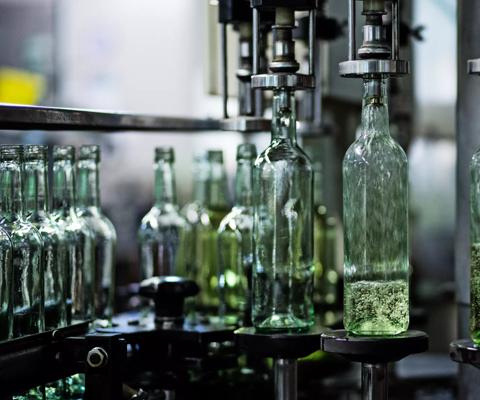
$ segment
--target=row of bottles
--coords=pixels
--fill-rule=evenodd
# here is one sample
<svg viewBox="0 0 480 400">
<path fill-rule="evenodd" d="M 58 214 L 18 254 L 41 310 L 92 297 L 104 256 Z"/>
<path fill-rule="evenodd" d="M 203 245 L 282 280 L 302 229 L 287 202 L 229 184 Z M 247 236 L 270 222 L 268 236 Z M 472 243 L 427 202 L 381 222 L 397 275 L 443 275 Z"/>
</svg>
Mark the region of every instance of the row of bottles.
<svg viewBox="0 0 480 400">
<path fill-rule="evenodd" d="M 98 165 L 100 160 L 99 146 L 81 146 L 76 164 L 74 146 L 53 146 L 52 185 L 49 181 L 47 146 L 33 145 L 5 145 L 0 147 L 0 341 L 60 328 L 75 323 L 95 319 L 98 324 L 104 325 L 110 323 L 113 311 L 115 246 L 116 236 L 113 226 L 101 211 L 99 203 Z M 81 377 L 71 377 L 70 382 L 56 383 L 45 388 L 32 389 L 28 395 L 14 397 L 15 399 L 34 398 L 43 399 L 47 392 L 52 394 L 61 390 L 62 394 L 52 398 L 70 398 L 68 394 L 74 386 L 82 386 Z"/>
<path fill-rule="evenodd" d="M 215 315 L 228 324 L 253 324 L 262 330 L 303 330 L 312 325 L 314 313 L 313 304 L 315 257 L 326 265 L 327 254 L 336 254 L 336 231 L 333 226 L 333 237 L 326 218 L 316 225 L 317 242 L 313 245 L 313 170 L 308 158 L 297 144 L 295 121 L 295 103 L 292 91 L 279 90 L 274 97 L 272 144 L 258 157 L 253 144 L 241 144 L 237 150 L 237 171 L 235 181 L 235 200 L 233 208 L 229 207 L 227 182 L 222 153 L 218 151 L 209 151 L 206 157 L 197 157 L 195 161 L 194 200 L 180 210 L 176 202 L 173 166 L 174 156 L 172 148 L 156 148 L 155 153 L 155 199 L 153 207 L 142 220 L 138 233 L 142 279 L 157 275 L 180 275 L 189 277 L 200 284 L 201 292 L 195 305 L 196 315 Z M 329 276 L 326 268 L 318 264 L 317 285 L 319 290 L 327 289 L 332 294 L 321 297 L 323 302 L 329 298 L 332 305 L 336 300 L 336 272 L 334 262 Z M 330 287 L 326 286 L 327 279 L 334 280 Z"/>
</svg>

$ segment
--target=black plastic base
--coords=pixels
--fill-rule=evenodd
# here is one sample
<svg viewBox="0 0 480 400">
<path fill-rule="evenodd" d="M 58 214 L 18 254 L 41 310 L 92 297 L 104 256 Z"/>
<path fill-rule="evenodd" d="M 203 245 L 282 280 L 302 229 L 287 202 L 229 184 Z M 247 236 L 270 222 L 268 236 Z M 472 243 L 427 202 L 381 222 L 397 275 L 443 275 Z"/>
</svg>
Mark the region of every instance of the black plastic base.
<svg viewBox="0 0 480 400">
<path fill-rule="evenodd" d="M 349 335 L 345 330 L 329 331 L 323 334 L 321 340 L 321 349 L 326 352 L 338 354 L 346 358 L 351 361 L 372 364 L 385 363 L 398 361 L 409 355 L 426 351 L 428 348 L 428 335 L 420 331 L 408 331 L 400 335 L 385 337 L 366 337 Z"/>
<path fill-rule="evenodd" d="M 452 342 L 450 345 L 450 358 L 454 361 L 459 363 L 470 364 L 480 369 L 480 348 L 475 345 L 472 340 L 468 339 L 462 339 Z"/>
<path fill-rule="evenodd" d="M 275 333 L 269 334 L 256 332 L 255 328 L 242 328 L 235 331 L 235 340 L 239 348 L 249 354 L 253 354 L 262 357 L 270 357 L 278 359 L 297 359 L 307 356 L 320 349 L 320 338 L 325 329 L 316 327 L 305 333 Z"/>
</svg>

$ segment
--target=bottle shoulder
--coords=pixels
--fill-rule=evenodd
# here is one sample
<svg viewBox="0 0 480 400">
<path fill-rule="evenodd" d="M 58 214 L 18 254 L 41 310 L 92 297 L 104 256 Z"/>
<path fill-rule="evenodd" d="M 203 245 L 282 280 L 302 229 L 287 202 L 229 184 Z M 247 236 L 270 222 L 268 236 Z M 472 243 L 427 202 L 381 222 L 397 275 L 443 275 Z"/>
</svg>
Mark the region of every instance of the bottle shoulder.
<svg viewBox="0 0 480 400">
<path fill-rule="evenodd" d="M 112 223 L 100 210 L 92 208 L 87 208 L 77 211 L 78 217 L 83 220 L 90 230 L 92 230 L 95 236 L 101 236 L 116 239 L 116 231 L 114 226 Z"/>
<path fill-rule="evenodd" d="M 383 134 L 379 135 L 363 136 L 354 141 L 350 146 L 345 154 L 344 160 L 344 164 L 350 163 L 361 164 L 368 164 L 368 165 L 384 163 L 407 164 L 408 160 L 405 152 L 401 146 L 389 135 Z"/>
<path fill-rule="evenodd" d="M 297 145 L 286 139 L 279 139 L 271 142 L 271 143 L 258 157 L 254 164 L 256 168 L 270 167 L 278 163 L 283 164 L 294 164 L 305 167 L 307 169 L 312 169 L 310 160 L 306 153 Z"/>
<path fill-rule="evenodd" d="M 231 232 L 248 230 L 253 228 L 253 208 L 243 207 L 234 207 L 223 219 L 220 224 L 218 231 L 220 234 L 224 232 Z"/>
<path fill-rule="evenodd" d="M 27 243 L 31 246 L 41 247 L 43 242 L 41 234 L 37 228 L 31 223 L 21 218 L 17 218 L 19 219 L 15 219 L 11 225 L 10 235 L 13 245 L 17 245 L 20 243 Z"/>
<path fill-rule="evenodd" d="M 146 230 L 150 229 L 155 230 L 161 229 L 163 227 L 174 227 L 186 229 L 190 227 L 187 221 L 180 213 L 176 208 L 168 209 L 161 209 L 155 206 L 150 209 L 150 210 L 142 219 L 140 229 Z"/>
</svg>

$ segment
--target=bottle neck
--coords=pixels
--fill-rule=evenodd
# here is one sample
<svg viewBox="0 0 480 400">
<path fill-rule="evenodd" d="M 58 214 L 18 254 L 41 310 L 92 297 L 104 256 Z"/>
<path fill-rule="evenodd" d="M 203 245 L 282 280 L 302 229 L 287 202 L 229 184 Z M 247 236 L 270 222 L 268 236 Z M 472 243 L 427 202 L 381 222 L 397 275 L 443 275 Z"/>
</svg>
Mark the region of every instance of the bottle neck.
<svg viewBox="0 0 480 400">
<path fill-rule="evenodd" d="M 86 160 L 80 160 L 77 164 L 77 202 L 76 206 L 82 208 L 87 208 L 91 207 L 98 208 L 100 204 L 99 177 L 98 163 L 92 159 L 88 159 Z"/>
<path fill-rule="evenodd" d="M 22 169 L 20 163 L 16 161 L 3 161 L 0 166 L 0 212 L 2 215 L 2 219 L 10 221 L 18 216 L 22 217 L 24 204 L 23 205 L 22 182 Z"/>
<path fill-rule="evenodd" d="M 75 180 L 73 164 L 71 160 L 56 160 L 53 165 L 53 186 L 52 207 L 53 211 L 66 213 L 71 211 L 75 206 Z"/>
<path fill-rule="evenodd" d="M 319 205 L 324 205 L 325 201 L 324 200 L 324 195 L 323 191 L 324 187 L 324 180 L 322 164 L 320 161 L 313 162 L 314 178 L 314 204 L 318 206 Z"/>
<path fill-rule="evenodd" d="M 361 136 L 384 135 L 390 135 L 389 128 L 388 100 L 387 95 L 387 79 L 364 79 L 364 92 L 362 108 L 362 119 Z"/>
<path fill-rule="evenodd" d="M 175 181 L 173 166 L 169 161 L 159 160 L 155 166 L 155 190 L 154 188 L 155 204 L 157 206 L 172 205 L 176 204 Z"/>
<path fill-rule="evenodd" d="M 237 170 L 235 180 L 235 205 L 241 207 L 251 207 L 253 204 L 253 160 L 242 159 L 237 162 Z"/>
<path fill-rule="evenodd" d="M 217 162 L 210 162 L 210 170 L 208 182 L 207 207 L 212 209 L 219 208 L 228 208 L 228 188 L 226 175 L 223 163 Z"/>
<path fill-rule="evenodd" d="M 284 89 L 274 91 L 272 110 L 272 141 L 281 139 L 291 141 L 292 144 L 296 144 L 297 140 L 296 133 L 296 122 L 295 99 L 293 91 Z"/>
<path fill-rule="evenodd" d="M 47 178 L 46 162 L 42 160 L 35 160 L 33 161 L 26 161 L 24 164 L 24 188 L 23 193 L 24 197 L 25 211 L 27 214 L 34 213 L 44 213 L 48 212 L 48 201 Z"/>
</svg>

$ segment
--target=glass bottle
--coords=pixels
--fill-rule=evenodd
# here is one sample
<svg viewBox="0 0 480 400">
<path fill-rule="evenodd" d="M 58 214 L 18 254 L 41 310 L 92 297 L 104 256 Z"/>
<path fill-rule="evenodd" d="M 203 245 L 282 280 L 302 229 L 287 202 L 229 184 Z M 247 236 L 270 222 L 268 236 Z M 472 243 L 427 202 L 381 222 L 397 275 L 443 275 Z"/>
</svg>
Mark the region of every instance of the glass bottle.
<svg viewBox="0 0 480 400">
<path fill-rule="evenodd" d="M 343 186 L 345 256 L 344 263 L 344 326 L 348 332 L 359 335 L 395 335 L 407 330 L 409 322 L 409 273 L 408 238 L 408 178 L 407 159 L 403 150 L 392 138 L 389 133 L 389 121 L 385 79 L 364 79 L 364 89 L 361 136 L 349 147 L 343 162 Z"/>
<path fill-rule="evenodd" d="M 173 165 L 174 161 L 174 150 L 169 147 L 157 147 L 155 151 L 155 187 L 154 191 L 155 203 L 151 209 L 142 220 L 138 233 L 138 238 L 140 250 L 140 257 L 142 276 L 142 280 L 155 276 L 166 276 L 170 275 L 189 276 L 189 256 L 191 252 L 189 247 L 190 233 L 190 226 L 184 217 L 180 215 L 176 200 L 176 191 Z"/>
<path fill-rule="evenodd" d="M 83 321 L 93 318 L 93 290 L 92 283 L 93 261 L 93 234 L 83 220 L 78 217 L 75 208 L 75 173 L 74 169 L 75 161 L 74 146 L 53 146 L 53 185 L 52 208 L 52 218 L 64 229 L 67 249 L 67 260 L 64 285 L 64 296 L 67 306 L 67 324 Z"/>
<path fill-rule="evenodd" d="M 226 324 L 248 323 L 251 319 L 249 284 L 253 261 L 253 164 L 257 155 L 255 145 L 251 144 L 240 144 L 237 149 L 237 167 L 235 183 L 235 204 L 232 210 L 221 222 L 218 230 L 219 276 L 220 316 Z"/>
<path fill-rule="evenodd" d="M 5 146 L 0 146 L 0 211 L 1 225 L 9 234 L 12 244 L 13 275 L 12 279 L 13 285 L 13 336 L 16 337 L 45 331 L 44 304 L 44 279 L 42 259 L 42 238 L 36 228 L 25 219 L 22 188 L 23 170 L 22 166 L 23 154 L 22 146 L 15 145 Z"/>
<path fill-rule="evenodd" d="M 471 269 L 470 290 L 471 301 L 470 322 L 470 332 L 471 338 L 475 344 L 480 345 L 480 149 L 474 153 L 471 162 L 470 175 L 471 179 L 470 198 L 470 218 L 471 258 L 470 265 Z"/>
<path fill-rule="evenodd" d="M 223 161 L 223 155 L 222 151 L 216 150 L 210 150 L 207 154 L 209 166 L 208 171 L 207 196 L 204 212 L 200 216 L 201 223 L 198 227 L 197 234 L 196 257 L 199 261 L 197 283 L 199 283 L 201 290 L 198 296 L 198 300 L 201 311 L 214 314 L 217 314 L 220 303 L 218 289 L 218 253 L 217 249 L 218 229 L 221 221 L 230 210 L 228 198 L 228 185 L 226 173 Z"/>
<path fill-rule="evenodd" d="M 0 226 L 0 342 L 11 338 L 13 334 L 13 304 L 12 300 L 13 296 L 12 253 L 12 244 L 9 236 L 6 230 Z"/>
<path fill-rule="evenodd" d="M 253 295 L 252 318 L 255 329 L 263 331 L 305 331 L 313 324 L 313 247 L 312 199 L 313 173 L 309 158 L 297 144 L 296 129 L 295 101 L 293 93 L 287 89 L 274 90 L 272 113 L 272 134 L 270 146 L 256 159 L 254 170 L 254 186 L 255 190 L 254 209 L 254 232 L 255 254 L 253 273 Z"/>
<path fill-rule="evenodd" d="M 47 146 L 29 145 L 24 147 L 24 182 L 25 214 L 26 219 L 36 227 L 43 240 L 43 251 L 42 256 L 44 268 L 45 322 L 47 330 L 55 329 L 66 325 L 66 306 L 63 295 L 64 291 L 63 285 L 64 271 L 66 259 L 66 244 L 63 230 L 50 216 L 48 212 L 48 201 Z"/>
<path fill-rule="evenodd" d="M 100 189 L 99 176 L 100 148 L 96 145 L 85 145 L 80 147 L 77 165 L 77 199 L 76 203 L 78 217 L 83 220 L 93 234 L 93 251 L 94 255 L 93 266 L 93 288 L 94 296 L 93 300 L 94 316 L 97 325 L 105 327 L 111 325 L 115 295 L 115 254 L 117 235 L 114 227 L 110 220 L 103 214 L 100 204 Z"/>
</svg>

